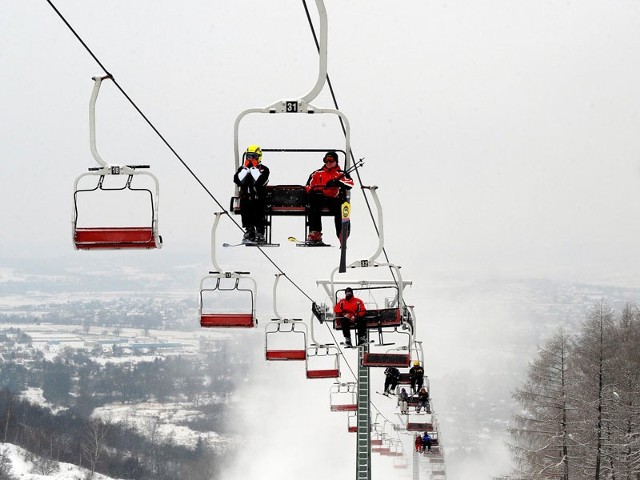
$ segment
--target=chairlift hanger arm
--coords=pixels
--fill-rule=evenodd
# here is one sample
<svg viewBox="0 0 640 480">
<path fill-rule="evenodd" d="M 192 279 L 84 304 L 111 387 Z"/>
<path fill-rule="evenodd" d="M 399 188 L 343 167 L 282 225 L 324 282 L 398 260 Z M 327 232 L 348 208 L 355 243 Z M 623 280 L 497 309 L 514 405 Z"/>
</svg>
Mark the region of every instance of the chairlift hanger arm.
<svg viewBox="0 0 640 480">
<path fill-rule="evenodd" d="M 94 84 L 90 99 L 89 110 L 90 136 L 90 147 L 92 155 L 98 164 L 103 168 L 108 167 L 107 163 L 101 158 L 97 150 L 96 143 L 95 113 L 95 107 L 101 84 L 104 79 L 112 79 L 111 75 L 101 77 L 97 76 L 92 77 Z"/>
<path fill-rule="evenodd" d="M 245 110 L 239 114 L 234 123 L 234 147 L 235 169 L 240 168 L 241 162 L 241 156 L 239 142 L 239 129 L 241 121 L 248 115 L 254 113 L 265 113 L 269 114 L 284 113 L 297 113 L 318 114 L 327 113 L 336 115 L 344 122 L 345 128 L 345 171 L 351 167 L 350 134 L 350 125 L 347 117 L 343 113 L 336 109 L 325 109 L 317 108 L 307 103 L 303 100 L 281 100 L 265 108 L 253 108 Z"/>
</svg>

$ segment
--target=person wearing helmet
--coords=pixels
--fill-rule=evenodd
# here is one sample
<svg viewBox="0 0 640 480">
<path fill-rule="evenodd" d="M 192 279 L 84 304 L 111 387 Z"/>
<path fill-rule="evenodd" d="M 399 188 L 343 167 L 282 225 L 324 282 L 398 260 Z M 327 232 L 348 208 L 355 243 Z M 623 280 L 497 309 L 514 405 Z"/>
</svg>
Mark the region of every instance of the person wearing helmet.
<svg viewBox="0 0 640 480">
<path fill-rule="evenodd" d="M 308 179 L 305 188 L 308 194 L 309 208 L 309 232 L 307 240 L 310 243 L 322 243 L 322 224 L 321 213 L 323 208 L 328 208 L 334 218 L 335 228 L 337 237 L 341 239 L 342 223 L 341 205 L 346 198 L 346 191 L 352 188 L 354 183 L 349 174 L 343 171 L 338 164 L 338 154 L 334 151 L 328 151 L 323 158 L 324 166 L 312 172 Z"/>
<path fill-rule="evenodd" d="M 412 367 L 409 371 L 409 375 L 411 384 L 411 389 L 414 394 L 418 392 L 422 387 L 424 382 L 424 370 L 419 361 L 415 360 Z"/>
<path fill-rule="evenodd" d="M 353 295 L 353 290 L 350 286 L 345 289 L 345 298 L 336 303 L 334 307 L 334 311 L 336 318 L 340 317 L 342 330 L 345 340 L 346 347 L 353 347 L 350 334 L 351 324 L 355 324 L 357 331 L 358 345 L 363 344 L 366 340 L 366 321 L 364 317 L 366 313 L 366 309 L 363 301 Z"/>
<path fill-rule="evenodd" d="M 243 163 L 234 175 L 234 183 L 240 187 L 240 206 L 242 222 L 245 231 L 242 243 L 265 243 L 265 237 L 266 215 L 265 211 L 266 197 L 266 187 L 270 173 L 268 167 L 262 164 L 262 149 L 256 145 L 250 145 L 243 156 Z"/>
</svg>

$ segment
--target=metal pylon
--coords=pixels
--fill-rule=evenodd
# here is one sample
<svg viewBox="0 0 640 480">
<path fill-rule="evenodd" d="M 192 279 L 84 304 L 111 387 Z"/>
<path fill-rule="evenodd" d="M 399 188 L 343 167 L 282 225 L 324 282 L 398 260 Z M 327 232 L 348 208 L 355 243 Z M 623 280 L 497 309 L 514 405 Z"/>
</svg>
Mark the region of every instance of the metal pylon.
<svg viewBox="0 0 640 480">
<path fill-rule="evenodd" d="M 367 332 L 367 341 L 362 346 L 358 347 L 358 374 L 357 397 L 358 402 L 357 409 L 357 435 L 356 480 L 371 480 L 371 454 L 370 431 L 370 398 L 369 371 L 368 367 L 363 366 L 363 355 L 369 351 L 368 336 Z"/>
</svg>

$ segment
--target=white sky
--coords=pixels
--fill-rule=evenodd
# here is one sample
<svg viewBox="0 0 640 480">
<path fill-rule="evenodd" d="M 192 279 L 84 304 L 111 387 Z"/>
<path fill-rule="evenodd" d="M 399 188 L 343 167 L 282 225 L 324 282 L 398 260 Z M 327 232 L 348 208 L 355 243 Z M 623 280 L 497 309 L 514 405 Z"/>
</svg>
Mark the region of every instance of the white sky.
<svg viewBox="0 0 640 480">
<path fill-rule="evenodd" d="M 586 1 L 576 2 L 530 1 L 446 2 L 329 2 L 329 69 L 342 111 L 351 119 L 354 155 L 365 158 L 364 183 L 379 185 L 386 216 L 387 247 L 397 264 L 419 261 L 421 266 L 441 271 L 493 269 L 510 272 L 559 273 L 587 278 L 635 273 L 639 256 L 633 254 L 639 233 L 639 126 L 639 4 L 631 1 Z M 226 208 L 232 191 L 232 124 L 239 111 L 306 94 L 318 76 L 315 50 L 300 2 L 236 2 L 219 9 L 207 2 L 190 2 L 189 8 L 177 8 L 174 2 L 85 2 L 60 0 L 56 5 L 101 61 Z M 3 170 L 0 187 L 6 207 L 0 213 L 0 256 L 59 255 L 69 253 L 73 178 L 94 164 L 88 145 L 88 104 L 93 76 L 102 72 L 45 2 L 8 1 L 0 6 L 3 120 L 0 127 Z M 160 228 L 170 253 L 207 249 L 213 203 L 108 81 L 103 87 L 97 105 L 98 151 L 110 163 L 150 163 L 161 182 Z M 262 128 L 247 122 L 246 141 L 270 146 L 302 146 L 290 135 L 285 145 L 274 129 L 279 123 L 269 115 Z M 311 160 L 301 166 L 273 159 L 272 184 L 284 179 L 302 182 L 319 161 Z M 323 118 L 318 131 L 301 119 L 303 133 L 321 146 L 338 143 L 334 118 Z M 354 243 L 372 235 L 359 191 L 354 192 Z M 275 227 L 274 235 L 280 241 L 300 232 L 299 222 L 289 229 Z M 332 106 L 323 94 L 313 104 Z"/>
<path fill-rule="evenodd" d="M 350 118 L 354 156 L 365 157 L 364 184 L 378 185 L 384 211 L 387 252 L 415 285 L 410 293 L 419 313 L 437 310 L 442 302 L 429 291 L 442 277 L 535 276 L 640 287 L 640 257 L 636 252 L 640 229 L 640 48 L 640 3 L 633 1 L 467 0 L 426 2 L 326 1 L 329 20 L 329 71 L 341 110 Z M 61 0 L 54 3 L 120 84 L 226 208 L 233 189 L 233 122 L 240 111 L 307 94 L 317 77 L 317 57 L 300 1 L 189 2 L 188 8 L 170 1 L 109 2 Z M 57 258 L 71 255 L 117 259 L 120 253 L 72 252 L 71 225 L 73 179 L 94 164 L 89 148 L 88 106 L 93 76 L 103 73 L 46 2 L 0 1 L 0 101 L 3 109 L 0 124 L 0 199 L 0 260 L 32 257 Z M 110 163 L 149 163 L 161 182 L 160 227 L 166 246 L 160 251 L 122 255 L 127 261 L 183 254 L 198 255 L 207 273 L 213 203 L 109 81 L 104 83 L 97 104 L 98 151 Z M 319 147 L 341 144 L 334 118 L 301 118 L 298 126 L 272 116 L 249 122 L 240 142 L 272 147 Z M 273 235 L 283 246 L 268 252 L 307 288 L 315 288 L 315 279 L 327 278 L 338 251 L 303 252 L 286 243 L 287 235 L 302 235 L 301 220 L 277 221 Z M 376 248 L 360 191 L 354 188 L 350 260 L 368 257 Z M 320 159 L 296 163 L 264 156 L 272 172 L 272 183 L 303 183 Z M 249 268 L 270 279 L 274 269 L 255 252 L 237 249 L 218 254 L 222 266 Z M 233 225 L 225 220 L 218 231 L 222 242 L 240 238 Z M 261 283 L 261 297 L 268 307 L 271 283 Z M 312 103 L 323 108 L 333 106 L 325 93 Z M 325 219 L 325 235 L 332 241 L 331 225 Z"/>
</svg>

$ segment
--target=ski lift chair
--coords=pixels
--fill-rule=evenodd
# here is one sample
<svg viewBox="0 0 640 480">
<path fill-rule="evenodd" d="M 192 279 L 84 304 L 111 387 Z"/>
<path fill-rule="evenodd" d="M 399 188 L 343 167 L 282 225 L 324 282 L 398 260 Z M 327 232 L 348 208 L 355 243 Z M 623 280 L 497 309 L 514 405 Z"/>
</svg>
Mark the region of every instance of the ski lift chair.
<svg viewBox="0 0 640 480">
<path fill-rule="evenodd" d="M 306 361 L 306 327 L 301 319 L 274 319 L 266 325 L 265 332 L 265 342 L 266 360 L 283 360 Z"/>
<path fill-rule="evenodd" d="M 406 431 L 417 432 L 432 432 L 434 429 L 432 415 L 430 414 L 410 412 L 407 419 L 406 426 Z"/>
<path fill-rule="evenodd" d="M 357 420 L 357 413 L 355 412 L 348 412 L 348 432 L 351 433 L 357 433 L 358 429 Z"/>
<path fill-rule="evenodd" d="M 233 271 L 224 271 L 219 265 L 216 258 L 216 233 L 222 212 L 216 212 L 211 232 L 211 257 L 214 270 L 200 281 L 199 304 L 200 327 L 245 328 L 255 327 L 257 323 L 256 312 L 257 282 L 249 276 L 249 272 Z M 234 299 L 233 308 L 229 311 L 220 307 L 222 297 Z M 241 296 L 244 303 L 242 307 L 235 301 Z"/>
<path fill-rule="evenodd" d="M 272 234 L 273 217 L 304 217 L 305 232 L 303 238 L 306 239 L 309 232 L 309 198 L 304 185 L 284 185 L 267 185 L 265 205 L 266 227 L 265 234 L 267 241 L 271 244 Z M 263 148 L 261 152 L 300 153 L 319 152 L 323 153 L 332 150 L 344 156 L 343 163 L 346 169 L 347 162 L 345 150 L 331 148 L 323 149 L 307 149 Z M 230 211 L 238 215 L 242 214 L 240 188 L 236 186 L 235 193 L 230 202 Z M 332 216 L 333 212 L 326 207 L 321 210 L 321 216 Z M 244 153 L 241 161 L 244 162 Z"/>
<path fill-rule="evenodd" d="M 257 320 L 255 317 L 255 300 L 257 288 L 255 280 L 245 275 L 249 272 L 210 272 L 210 275 L 204 277 L 201 281 L 200 285 L 199 308 L 200 323 L 201 327 L 252 328 L 256 326 Z M 248 295 L 250 301 L 242 310 L 239 308 L 234 312 L 222 312 L 218 308 L 214 308 L 206 302 L 207 298 L 216 292 L 224 292 L 225 294 L 235 292 L 244 293 Z M 250 283 L 250 288 L 245 288 L 241 287 L 241 281 L 246 284 L 245 280 Z"/>
<path fill-rule="evenodd" d="M 378 453 L 382 455 L 390 455 L 391 451 L 391 447 L 390 440 L 383 435 L 383 441 L 381 445 L 374 447 L 371 448 L 372 452 Z"/>
<path fill-rule="evenodd" d="M 158 232 L 159 183 L 152 173 L 140 170 L 149 169 L 149 165 L 109 165 L 100 156 L 96 147 L 95 124 L 95 105 L 102 80 L 110 77 L 94 77 L 94 86 L 90 101 L 90 145 L 92 154 L 99 166 L 90 168 L 88 172 L 79 175 L 74 182 L 74 200 L 72 226 L 72 236 L 75 249 L 88 250 L 103 249 L 153 249 L 162 247 L 162 239 Z M 103 210 L 111 217 L 109 221 L 118 225 L 90 224 L 96 220 L 87 221 L 83 218 L 87 216 L 83 208 L 81 214 L 79 204 L 87 200 L 89 194 L 95 199 L 115 195 L 127 199 L 136 198 L 136 203 L 143 206 L 148 201 L 149 206 L 147 219 L 144 223 L 137 219 L 134 221 L 129 218 L 129 209 L 107 203 Z M 96 182 L 87 187 L 80 188 L 79 184 L 85 184 L 88 176 L 97 178 Z M 151 180 L 150 186 L 137 185 L 143 176 Z M 116 179 L 123 179 L 123 183 L 116 183 Z M 140 198 L 147 198 L 141 203 Z"/>
<path fill-rule="evenodd" d="M 357 386 L 355 382 L 347 382 L 345 383 L 334 383 L 330 388 L 330 410 L 334 412 L 353 412 L 357 411 Z"/>
<path fill-rule="evenodd" d="M 411 341 L 411 331 L 406 325 L 405 321 L 406 309 L 401 308 L 397 305 L 373 309 L 367 309 L 364 318 L 367 331 L 374 330 L 378 332 L 378 342 L 373 342 L 368 352 L 363 353 L 363 366 L 382 367 L 405 367 L 409 365 L 410 355 L 376 351 L 387 346 L 400 344 L 408 352 Z M 398 287 L 387 282 L 376 282 L 376 284 L 382 283 L 382 285 L 374 286 L 350 287 L 355 291 L 368 291 L 393 288 L 398 292 Z M 341 330 L 343 322 L 348 320 L 336 314 L 334 321 L 334 329 Z M 345 289 L 335 291 L 335 300 L 334 304 L 338 304 L 338 294 Z M 389 341 L 390 335 L 392 341 Z"/>
<path fill-rule="evenodd" d="M 394 457 L 393 468 L 398 469 L 408 469 L 409 465 L 407 458 L 403 455 L 401 455 L 395 458 Z"/>
<path fill-rule="evenodd" d="M 339 378 L 340 374 L 339 364 L 340 350 L 334 345 L 312 345 L 307 347 L 306 364 L 306 375 L 308 379 L 316 379 Z"/>
<path fill-rule="evenodd" d="M 370 345 L 369 351 L 363 354 L 362 365 L 369 367 L 390 367 L 405 368 L 409 366 L 411 360 L 409 352 L 409 345 L 411 342 L 411 333 L 398 327 L 386 330 L 385 334 L 387 339 L 393 340 L 393 342 L 383 343 L 374 343 Z M 396 345 L 394 348 L 386 349 L 388 345 Z"/>
<path fill-rule="evenodd" d="M 83 250 L 106 249 L 153 249 L 162 247 L 162 239 L 158 232 L 158 202 L 159 190 L 157 178 L 148 172 L 141 172 L 137 169 L 149 167 L 139 165 L 137 166 L 111 166 L 103 168 L 89 168 L 90 172 L 79 175 L 74 184 L 74 214 L 72 224 L 72 232 L 75 248 Z M 148 223 L 141 225 L 109 226 L 82 226 L 79 210 L 79 198 L 90 192 L 125 192 L 142 192 L 148 196 L 149 206 L 149 212 Z M 146 175 L 152 179 L 155 186 L 154 191 L 149 188 L 134 188 L 131 183 L 142 175 Z M 105 186 L 105 177 L 119 175 L 127 176 L 123 186 Z M 97 183 L 91 188 L 78 188 L 79 183 L 85 176 L 97 176 Z M 127 212 L 123 210 L 123 218 Z M 122 218 L 118 223 L 126 219 Z"/>
<path fill-rule="evenodd" d="M 307 335 L 307 328 L 305 323 L 300 319 L 290 319 L 284 318 L 279 314 L 277 304 L 277 290 L 280 278 L 284 275 L 281 273 L 276 273 L 272 293 L 272 305 L 275 317 L 266 325 L 265 334 L 265 340 L 266 360 L 287 360 L 306 361 Z"/>
<path fill-rule="evenodd" d="M 395 449 L 394 442 L 390 442 L 385 445 L 383 445 L 383 447 L 379 452 L 381 456 L 395 456 L 394 447 Z"/>
</svg>

